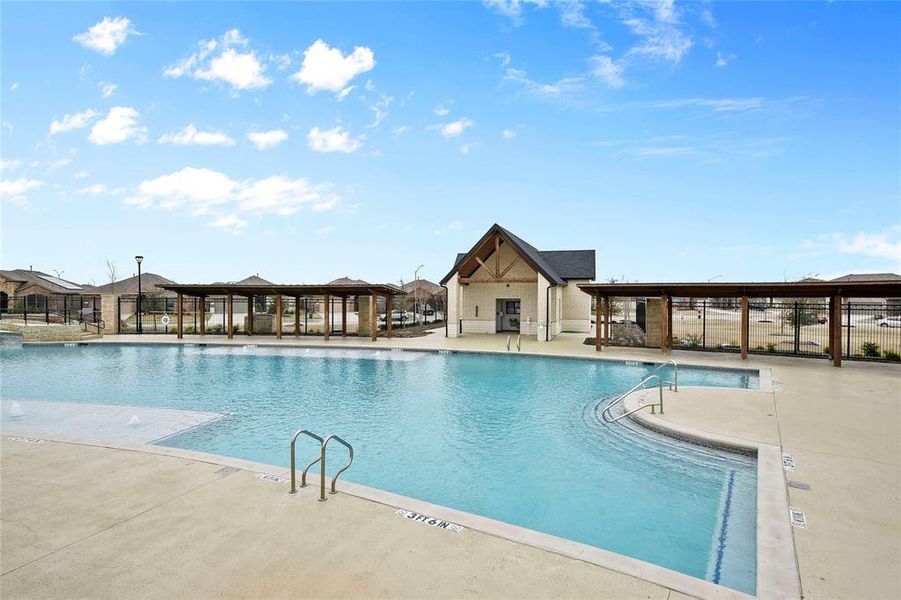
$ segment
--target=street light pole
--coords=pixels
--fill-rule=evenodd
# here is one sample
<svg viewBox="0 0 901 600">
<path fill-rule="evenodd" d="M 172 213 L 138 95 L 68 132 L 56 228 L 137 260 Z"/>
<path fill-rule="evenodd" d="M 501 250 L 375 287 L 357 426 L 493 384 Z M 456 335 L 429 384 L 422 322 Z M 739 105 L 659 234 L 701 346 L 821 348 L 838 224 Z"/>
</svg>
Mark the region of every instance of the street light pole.
<svg viewBox="0 0 901 600">
<path fill-rule="evenodd" d="M 415 269 L 414 274 L 414 324 L 416 320 L 418 301 L 418 284 L 417 286 L 418 278 L 418 271 L 425 265 L 421 265 Z"/>
<path fill-rule="evenodd" d="M 137 307 L 137 332 L 142 334 L 141 303 L 142 290 L 141 283 L 141 264 L 144 256 L 138 255 L 135 258 L 138 268 L 138 291 L 136 309 Z"/>
</svg>

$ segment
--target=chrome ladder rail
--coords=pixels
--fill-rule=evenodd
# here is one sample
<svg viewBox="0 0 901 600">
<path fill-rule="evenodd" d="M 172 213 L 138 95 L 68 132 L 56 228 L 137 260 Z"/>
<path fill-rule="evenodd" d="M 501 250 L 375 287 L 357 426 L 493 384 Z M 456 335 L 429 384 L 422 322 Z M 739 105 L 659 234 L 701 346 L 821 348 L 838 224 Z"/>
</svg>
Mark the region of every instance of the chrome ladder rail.
<svg viewBox="0 0 901 600">
<path fill-rule="evenodd" d="M 315 464 L 321 460 L 324 462 L 323 438 L 305 429 L 301 429 L 294 433 L 290 446 L 290 465 L 291 473 L 290 477 L 291 483 L 290 494 L 297 494 L 296 482 L 295 459 L 295 448 L 297 439 L 301 435 L 305 435 L 319 441 L 320 445 L 320 457 L 316 459 L 307 465 L 302 472 L 301 487 L 306 487 L 306 478 L 308 470 Z"/>
<path fill-rule="evenodd" d="M 663 382 L 671 386 L 672 391 L 678 392 L 678 365 L 675 361 L 670 359 L 651 370 L 649 374 L 653 374 L 667 366 L 672 365 L 674 369 L 674 381 L 665 381 Z"/>
<path fill-rule="evenodd" d="M 656 414 L 656 407 L 659 406 L 661 415 L 664 411 L 663 400 L 663 386 L 664 382 L 657 374 L 650 374 L 643 379 L 629 390 L 612 401 L 607 404 L 601 414 L 602 419 L 606 424 L 614 423 L 632 414 L 650 406 L 652 410 L 652 414 Z M 644 386 L 649 382 L 655 380 L 659 391 L 659 399 L 658 403 L 641 405 L 637 408 L 613 418 L 609 411 L 615 406 L 620 403 L 628 396 L 634 392 L 643 389 L 648 389 Z"/>
<path fill-rule="evenodd" d="M 506 348 L 508 352 L 510 351 L 511 339 L 512 336 L 510 335 L 507 336 L 506 344 Z"/>
<path fill-rule="evenodd" d="M 517 342 L 516 343 L 518 352 L 521 352 L 521 342 L 522 336 L 520 333 L 517 338 Z"/>
<path fill-rule="evenodd" d="M 331 434 L 326 437 L 321 446 L 320 492 L 320 501 L 326 501 L 325 490 L 326 466 L 326 452 L 328 443 L 333 439 L 345 446 L 349 452 L 349 460 L 343 467 L 336 472 L 331 481 L 330 494 L 336 494 L 336 482 L 339 476 L 350 467 L 353 461 L 354 454 L 353 447 L 347 442 L 335 434 Z"/>
</svg>

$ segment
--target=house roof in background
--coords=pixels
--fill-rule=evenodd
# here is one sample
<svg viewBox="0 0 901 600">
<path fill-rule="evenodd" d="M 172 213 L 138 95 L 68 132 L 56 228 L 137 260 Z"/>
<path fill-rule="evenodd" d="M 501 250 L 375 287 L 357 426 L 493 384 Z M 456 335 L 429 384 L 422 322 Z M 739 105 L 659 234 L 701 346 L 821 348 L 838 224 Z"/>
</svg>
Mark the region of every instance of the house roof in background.
<svg viewBox="0 0 901 600">
<path fill-rule="evenodd" d="M 257 285 L 262 286 L 269 285 L 273 285 L 272 282 L 260 277 L 258 274 L 255 274 L 238 281 L 229 282 L 227 283 L 238 285 Z"/>
<path fill-rule="evenodd" d="M 861 282 L 884 281 L 897 281 L 901 280 L 901 275 L 893 273 L 868 273 L 856 274 L 852 273 L 832 279 L 831 281 L 838 282 Z"/>
<path fill-rule="evenodd" d="M 330 285 L 368 285 L 369 283 L 363 280 L 355 279 L 345 276 L 333 280 L 327 283 Z"/>
<path fill-rule="evenodd" d="M 137 295 L 138 291 L 138 277 L 135 275 L 112 283 L 105 284 L 100 286 L 88 286 L 91 292 L 99 294 Z M 141 273 L 141 290 L 143 295 L 154 291 L 159 284 L 174 284 L 175 282 L 163 276 L 153 273 Z"/>
<path fill-rule="evenodd" d="M 80 294 L 91 290 L 86 290 L 82 285 L 45 273 L 38 271 L 22 269 L 15 269 L 11 270 L 0 270 L 0 274 L 6 279 L 11 281 L 21 283 L 16 289 L 21 289 L 33 285 L 39 286 L 54 294 Z"/>
</svg>

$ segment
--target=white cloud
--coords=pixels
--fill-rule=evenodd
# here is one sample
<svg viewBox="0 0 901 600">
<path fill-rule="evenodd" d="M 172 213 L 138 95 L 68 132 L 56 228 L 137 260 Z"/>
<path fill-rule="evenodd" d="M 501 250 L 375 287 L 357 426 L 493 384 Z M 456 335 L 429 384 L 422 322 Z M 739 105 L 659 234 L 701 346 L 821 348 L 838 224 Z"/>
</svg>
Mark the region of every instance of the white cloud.
<svg viewBox="0 0 901 600">
<path fill-rule="evenodd" d="M 280 175 L 259 179 L 248 179 L 236 180 L 223 173 L 205 168 L 185 167 L 179 171 L 141 182 L 134 194 L 124 200 L 125 205 L 143 208 L 182 212 L 191 216 L 212 218 L 208 223 L 212 226 L 235 232 L 244 228 L 251 219 L 267 215 L 288 216 L 307 208 L 314 212 L 323 212 L 335 207 L 340 200 L 337 196 L 328 192 L 328 186 L 311 184 L 306 178 L 292 178 Z"/>
<path fill-rule="evenodd" d="M 100 114 L 92 109 L 88 109 L 82 112 L 71 114 L 65 114 L 62 120 L 53 120 L 50 125 L 49 130 L 49 135 L 51 136 L 62 133 L 85 127 Z"/>
<path fill-rule="evenodd" d="M 510 64 L 512 60 L 511 54 L 508 51 L 498 52 L 492 55 L 500 61 L 500 67 L 505 68 Z"/>
<path fill-rule="evenodd" d="M 304 51 L 304 59 L 300 70 L 291 77 L 297 81 L 306 85 L 308 94 L 313 94 L 322 90 L 340 93 L 356 75 L 372 70 L 376 63 L 373 52 L 370 48 L 362 46 L 355 47 L 352 53 L 345 55 L 337 48 L 331 48 L 324 40 L 318 39 Z"/>
<path fill-rule="evenodd" d="M 23 177 L 15 180 L 0 180 L 0 199 L 6 199 L 14 204 L 23 205 L 28 204 L 28 200 L 27 195 L 29 191 L 36 190 L 44 185 L 43 181 Z"/>
<path fill-rule="evenodd" d="M 468 143 L 466 144 L 462 144 L 459 148 L 460 153 L 464 155 L 468 155 L 473 149 L 477 147 L 477 143 Z"/>
<path fill-rule="evenodd" d="M 88 177 L 90 174 L 86 171 L 81 171 L 74 173 L 73 176 L 76 179 L 84 179 Z"/>
<path fill-rule="evenodd" d="M 397 126 L 391 129 L 393 135 L 398 136 L 403 134 L 409 130 L 411 126 L 405 125 L 400 125 L 402 126 Z"/>
<path fill-rule="evenodd" d="M 439 125 L 438 127 L 441 134 L 446 140 L 460 136 L 467 128 L 474 126 L 474 121 L 466 117 L 464 117 L 451 122 Z"/>
<path fill-rule="evenodd" d="M 73 158 L 65 158 L 54 161 L 50 162 L 47 166 L 47 171 L 54 171 L 70 164 L 73 162 Z"/>
<path fill-rule="evenodd" d="M 140 113 L 135 109 L 130 107 L 118 106 L 112 108 L 106 116 L 94 125 L 88 138 L 91 142 L 97 145 L 104 145 L 117 144 L 133 138 L 140 142 L 146 141 L 146 127 L 139 124 Z"/>
<path fill-rule="evenodd" d="M 501 133 L 502 138 L 507 139 L 512 139 L 516 137 L 517 136 L 517 132 L 515 130 L 507 128 L 507 129 L 502 130 Z"/>
<path fill-rule="evenodd" d="M 0 171 L 4 171 L 20 169 L 23 164 L 21 160 L 10 160 L 0 159 Z"/>
<path fill-rule="evenodd" d="M 20 82 L 14 82 L 9 86 L 10 91 L 15 92 L 18 90 L 20 84 L 18 83 Z"/>
<path fill-rule="evenodd" d="M 717 57 L 715 65 L 717 67 L 723 67 L 727 66 L 730 62 L 736 58 L 736 54 L 723 55 L 719 50 L 717 53 Z"/>
<path fill-rule="evenodd" d="M 237 234 L 241 232 L 249 223 L 245 220 L 234 214 L 229 214 L 218 217 L 209 222 L 209 225 L 218 228 L 222 229 L 230 233 Z"/>
<path fill-rule="evenodd" d="M 642 40 L 628 51 L 627 56 L 634 57 L 644 57 L 654 60 L 663 60 L 675 63 L 680 62 L 694 44 L 692 38 L 680 28 L 679 17 L 672 0 L 664 0 L 659 2 L 623 4 L 619 6 L 624 14 L 622 22 Z"/>
<path fill-rule="evenodd" d="M 314 234 L 321 236 L 327 235 L 335 231 L 336 227 L 334 226 L 324 226 L 314 230 Z"/>
<path fill-rule="evenodd" d="M 313 127 L 308 133 L 308 145 L 310 149 L 323 153 L 336 152 L 351 153 L 359 149 L 362 145 L 362 141 L 358 138 L 352 138 L 349 131 L 341 129 L 339 125 L 329 130 L 321 130 L 317 127 Z"/>
<path fill-rule="evenodd" d="M 483 0 L 484 5 L 494 12 L 510 19 L 515 26 L 519 26 L 522 22 L 523 5 L 532 5 L 542 9 L 548 5 L 547 0 Z"/>
<path fill-rule="evenodd" d="M 198 42 L 198 49 L 180 60 L 164 69 L 164 76 L 175 78 L 187 75 L 200 80 L 225 82 L 231 86 L 234 91 L 263 88 L 271 84 L 272 80 L 265 75 L 265 66 L 253 50 L 247 50 L 249 43 L 237 28 L 228 31 L 218 39 L 205 40 Z"/>
<path fill-rule="evenodd" d="M 381 123 L 388 115 L 387 110 L 388 106 L 392 103 L 394 99 L 393 97 L 382 94 L 380 98 L 368 107 L 374 112 L 374 121 L 366 126 L 368 129 L 378 127 Z"/>
<path fill-rule="evenodd" d="M 92 185 L 81 188 L 75 191 L 75 194 L 96 196 L 101 195 L 113 195 L 125 192 L 124 188 L 109 188 L 103 184 L 92 184 Z"/>
<path fill-rule="evenodd" d="M 540 83 L 529 78 L 527 72 L 523 70 L 514 68 L 507 68 L 502 79 L 519 85 L 530 94 L 542 99 L 561 98 L 578 92 L 583 89 L 583 79 L 579 77 L 571 77 L 563 78 L 554 83 L 550 84 Z"/>
<path fill-rule="evenodd" d="M 615 88 L 620 88 L 624 85 L 622 65 L 616 62 L 607 56 L 601 55 L 591 57 L 590 61 L 593 75 L 610 87 Z"/>
<path fill-rule="evenodd" d="M 450 111 L 449 109 L 443 106 L 438 106 L 433 109 L 433 113 L 438 116 L 441 117 L 448 115 Z"/>
<path fill-rule="evenodd" d="M 130 20 L 124 17 L 105 18 L 84 32 L 73 37 L 73 40 L 85 47 L 107 56 L 113 55 L 117 49 L 130 35 L 139 33 L 131 25 Z"/>
<path fill-rule="evenodd" d="M 118 88 L 117 84 L 108 82 L 99 82 L 99 86 L 101 90 L 101 94 L 103 98 L 107 98 L 113 95 L 117 88 Z"/>
<path fill-rule="evenodd" d="M 193 124 L 189 124 L 179 131 L 163 135 L 158 139 L 157 143 L 162 144 L 169 143 L 179 145 L 198 145 L 207 146 L 211 145 L 228 146 L 233 146 L 236 142 L 225 133 L 220 131 L 199 131 Z"/>
<path fill-rule="evenodd" d="M 340 91 L 337 95 L 337 99 L 342 100 L 354 90 L 356 86 L 352 85 L 346 87 Z"/>
<path fill-rule="evenodd" d="M 442 235 L 450 231 L 460 230 L 464 227 L 460 221 L 452 221 L 446 226 L 438 229 L 434 231 L 434 235 Z"/>
<path fill-rule="evenodd" d="M 555 3 L 557 7 L 560 11 L 561 21 L 564 26 L 574 28 L 590 29 L 594 27 L 590 20 L 585 16 L 584 11 L 585 7 L 583 2 L 579 0 L 561 0 Z"/>
<path fill-rule="evenodd" d="M 855 234 L 835 233 L 820 236 L 814 240 L 807 240 L 801 245 L 810 254 L 815 255 L 826 254 L 834 252 L 869 256 L 888 260 L 892 262 L 896 268 L 901 268 L 901 225 L 897 225 L 880 232 L 859 232 Z"/>
<path fill-rule="evenodd" d="M 283 130 L 277 129 L 259 132 L 250 132 L 245 135 L 260 150 L 264 150 L 275 146 L 288 139 L 288 134 Z"/>
</svg>

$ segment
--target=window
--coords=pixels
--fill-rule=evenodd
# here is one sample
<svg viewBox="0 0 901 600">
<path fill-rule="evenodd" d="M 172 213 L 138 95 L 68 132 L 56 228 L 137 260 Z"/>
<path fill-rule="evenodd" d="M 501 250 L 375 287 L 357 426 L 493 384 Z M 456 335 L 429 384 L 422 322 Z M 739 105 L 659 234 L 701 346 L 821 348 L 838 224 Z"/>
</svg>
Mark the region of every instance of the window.
<svg viewBox="0 0 901 600">
<path fill-rule="evenodd" d="M 516 300 L 507 300 L 505 306 L 505 314 L 520 314 L 520 301 Z"/>
</svg>

